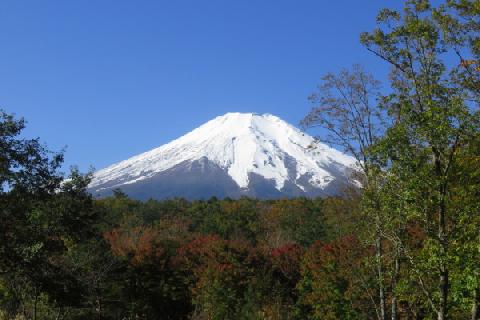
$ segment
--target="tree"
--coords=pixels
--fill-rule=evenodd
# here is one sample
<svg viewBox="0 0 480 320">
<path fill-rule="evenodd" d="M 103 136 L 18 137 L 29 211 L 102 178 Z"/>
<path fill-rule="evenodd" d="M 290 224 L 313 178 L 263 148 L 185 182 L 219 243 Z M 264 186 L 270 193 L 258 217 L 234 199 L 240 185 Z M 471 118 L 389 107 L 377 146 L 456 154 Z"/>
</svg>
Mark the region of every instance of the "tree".
<svg viewBox="0 0 480 320">
<path fill-rule="evenodd" d="M 451 177 L 455 174 L 461 150 L 469 145 L 478 130 L 478 118 L 467 103 L 468 89 L 457 81 L 456 75 L 461 66 L 451 66 L 446 61 L 448 54 L 452 49 L 439 19 L 436 20 L 435 11 L 428 0 L 407 0 L 403 12 L 385 9 L 378 14 L 378 28 L 372 32 L 362 34 L 362 41 L 367 49 L 390 64 L 392 68 L 391 83 L 393 93 L 385 99 L 385 106 L 390 114 L 395 115 L 399 119 L 388 131 L 380 145 L 389 166 L 389 171 L 403 182 L 404 189 L 395 191 L 401 193 L 404 200 L 410 204 L 407 219 L 411 221 L 419 221 L 426 232 L 425 245 L 417 259 L 412 258 L 407 247 L 403 247 L 404 253 L 410 257 L 411 268 L 416 271 L 419 285 L 425 295 L 431 309 L 436 313 L 439 320 L 447 319 L 450 303 L 450 292 L 453 252 L 452 244 L 456 241 L 454 231 L 459 225 L 463 213 L 453 206 Z M 437 277 L 438 290 L 429 289 L 426 278 L 433 275 Z"/>
<path fill-rule="evenodd" d="M 371 319 L 380 315 L 374 298 L 375 292 L 375 275 L 368 271 L 363 262 L 364 258 L 372 248 L 365 248 L 355 236 L 347 236 L 328 243 L 323 243 L 319 241 L 312 245 L 304 255 L 301 267 L 301 279 L 297 286 L 300 295 L 298 305 L 306 314 L 302 318 L 315 319 Z"/>
<path fill-rule="evenodd" d="M 75 305 L 81 301 L 80 296 L 82 289 L 80 280 L 67 269 L 63 257 L 71 244 L 83 240 L 93 232 L 92 226 L 96 216 L 91 197 L 86 191 L 90 176 L 84 176 L 73 170 L 68 181 L 63 182 L 63 175 L 58 172 L 64 156 L 60 153 L 56 154 L 49 151 L 40 143 L 39 139 L 30 139 L 20 138 L 26 122 L 0 110 L 0 282 L 9 299 L 7 314 L 12 317 L 23 308 L 23 313 L 34 319 L 37 317 L 37 305 L 46 299 L 55 306 Z"/>
<path fill-rule="evenodd" d="M 182 239 L 184 233 L 180 232 L 174 239 L 168 229 L 173 228 L 177 231 L 182 231 L 176 224 L 165 225 L 167 220 L 160 226 L 145 226 L 140 223 L 135 223 L 134 216 L 119 227 L 105 233 L 105 238 L 110 247 L 113 254 L 119 259 L 119 263 L 124 267 L 118 276 L 124 280 L 117 284 L 119 290 L 117 297 L 124 303 L 115 307 L 122 310 L 123 316 L 134 319 L 138 318 L 155 319 L 159 318 L 170 319 L 185 319 L 191 310 L 189 294 L 185 285 L 185 278 L 181 267 L 176 260 L 177 249 L 188 239 Z"/>
<path fill-rule="evenodd" d="M 326 130 L 326 136 L 321 139 L 329 144 L 340 147 L 346 152 L 354 156 L 357 161 L 358 172 L 352 176 L 361 184 L 362 196 L 362 213 L 374 227 L 370 234 L 375 244 L 375 264 L 377 271 L 377 278 L 379 298 L 379 319 L 385 320 L 387 316 L 386 305 L 386 293 L 382 241 L 383 218 L 378 191 L 381 185 L 382 173 L 380 165 L 371 149 L 382 137 L 388 126 L 389 117 L 380 106 L 381 99 L 380 84 L 373 76 L 364 71 L 362 67 L 355 65 L 351 71 L 343 70 L 338 74 L 329 73 L 324 76 L 318 91 L 309 98 L 315 105 L 307 116 L 303 119 L 302 124 L 305 128 L 319 127 Z"/>
<path fill-rule="evenodd" d="M 265 263 L 263 258 L 256 248 L 252 248 L 248 242 L 227 240 L 222 239 L 217 235 L 206 235 L 197 238 L 179 249 L 179 256 L 183 266 L 190 275 L 188 283 L 192 294 L 192 302 L 195 306 L 195 310 L 192 316 L 196 318 L 219 319 L 257 319 L 263 303 L 262 297 L 267 297 L 262 288 L 266 277 L 262 267 Z"/>
</svg>

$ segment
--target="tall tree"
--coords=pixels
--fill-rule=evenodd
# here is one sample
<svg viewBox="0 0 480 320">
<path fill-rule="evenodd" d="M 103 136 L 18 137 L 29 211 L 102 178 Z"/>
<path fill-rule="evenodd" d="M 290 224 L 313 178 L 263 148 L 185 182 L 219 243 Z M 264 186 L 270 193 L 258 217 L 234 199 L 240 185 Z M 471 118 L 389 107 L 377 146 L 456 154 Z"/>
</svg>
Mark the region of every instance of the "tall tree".
<svg viewBox="0 0 480 320">
<path fill-rule="evenodd" d="M 354 156 L 357 161 L 358 171 L 353 177 L 361 182 L 363 198 L 363 207 L 362 211 L 373 227 L 372 237 L 375 245 L 375 264 L 377 272 L 377 278 L 379 299 L 378 318 L 383 320 L 387 319 L 386 302 L 386 288 L 385 284 L 382 239 L 382 229 L 384 224 L 378 196 L 378 190 L 382 173 L 375 155 L 370 149 L 379 141 L 388 126 L 389 117 L 380 107 L 380 83 L 371 75 L 363 70 L 362 66 L 356 65 L 350 70 L 343 70 L 338 74 L 329 73 L 322 77 L 322 84 L 318 87 L 318 91 L 309 98 L 315 106 L 303 120 L 302 125 L 308 128 L 319 127 L 326 131 L 326 135 L 320 139 L 329 144 L 340 147 L 346 152 Z"/>
<path fill-rule="evenodd" d="M 368 50 L 392 65 L 391 85 L 394 92 L 386 99 L 386 109 L 399 119 L 387 133 L 382 143 L 392 173 L 398 176 L 404 182 L 405 188 L 403 195 L 411 202 L 409 219 L 419 221 L 426 232 L 425 244 L 421 254 L 422 259 L 411 259 L 411 268 L 417 271 L 418 281 L 438 319 L 443 320 L 447 318 L 448 314 L 451 273 L 452 249 L 454 230 L 462 216 L 455 207 L 451 206 L 452 196 L 451 178 L 458 162 L 460 150 L 468 144 L 479 129 L 475 113 L 470 109 L 466 100 L 468 96 L 464 86 L 459 85 L 455 78 L 456 64 L 452 67 L 448 62 L 448 54 L 452 50 L 445 38 L 441 24 L 435 17 L 435 11 L 428 0 L 407 0 L 403 12 L 385 9 L 378 14 L 378 28 L 372 32 L 362 34 L 362 41 Z M 436 274 L 438 291 L 432 291 L 426 284 L 425 278 Z M 408 255 L 408 249 L 404 247 L 405 251 Z"/>
</svg>

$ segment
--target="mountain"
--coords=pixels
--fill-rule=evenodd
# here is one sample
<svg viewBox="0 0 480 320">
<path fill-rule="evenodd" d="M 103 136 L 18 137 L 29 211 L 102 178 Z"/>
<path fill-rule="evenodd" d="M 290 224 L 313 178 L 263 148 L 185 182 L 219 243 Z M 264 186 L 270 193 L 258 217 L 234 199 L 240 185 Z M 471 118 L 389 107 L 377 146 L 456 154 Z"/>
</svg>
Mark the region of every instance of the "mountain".
<svg viewBox="0 0 480 320">
<path fill-rule="evenodd" d="M 237 198 L 243 195 L 260 198 L 271 198 L 304 196 L 311 197 L 338 194 L 348 181 L 351 170 L 355 163 L 354 159 L 322 143 L 277 117 L 269 114 L 239 113 L 228 113 L 214 119 L 185 135 L 169 143 L 96 172 L 89 188 L 93 194 L 100 197 L 110 195 L 114 189 L 119 188 L 130 196 L 138 199 L 184 197 L 188 199 L 205 199 L 212 196 Z"/>
</svg>

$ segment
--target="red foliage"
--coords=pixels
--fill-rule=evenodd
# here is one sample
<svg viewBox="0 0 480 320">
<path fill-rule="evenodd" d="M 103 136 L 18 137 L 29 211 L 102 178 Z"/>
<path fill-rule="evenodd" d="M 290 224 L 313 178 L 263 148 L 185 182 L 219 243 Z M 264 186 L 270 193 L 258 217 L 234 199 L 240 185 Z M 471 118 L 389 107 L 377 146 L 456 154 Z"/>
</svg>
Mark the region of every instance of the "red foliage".
<svg viewBox="0 0 480 320">
<path fill-rule="evenodd" d="M 368 248 L 364 248 L 355 236 L 345 236 L 329 243 L 323 243 L 319 241 L 312 245 L 306 253 L 303 262 L 303 270 L 308 270 L 318 279 L 329 279 L 335 281 L 342 279 L 354 283 L 356 278 L 354 274 L 355 270 L 362 270 L 363 258 L 370 253 Z"/>
<path fill-rule="evenodd" d="M 302 257 L 304 253 L 304 249 L 300 246 L 296 244 L 283 245 L 285 246 L 272 249 L 270 255 L 271 261 L 274 269 L 278 270 L 286 277 L 291 279 L 295 279 L 299 276 L 300 262 Z"/>
<path fill-rule="evenodd" d="M 369 267 L 364 264 L 365 257 L 371 254 L 370 248 L 366 247 L 354 236 L 346 236 L 327 243 L 316 241 L 305 253 L 302 260 L 301 272 L 302 277 L 297 286 L 300 297 L 300 303 L 312 308 L 314 318 L 325 319 L 342 319 L 351 318 L 372 319 L 371 297 L 376 296 Z"/>
<path fill-rule="evenodd" d="M 126 230 L 124 229 L 116 229 L 104 233 L 104 237 L 110 245 L 113 253 L 118 256 L 130 259 L 132 264 L 141 264 L 147 261 L 158 262 L 164 256 L 165 252 L 164 248 L 162 247 L 156 230 L 150 227 L 133 227 Z"/>
<path fill-rule="evenodd" d="M 234 268 L 238 270 L 256 266 L 260 263 L 260 256 L 257 250 L 253 248 L 246 242 L 226 240 L 216 235 L 205 235 L 196 238 L 192 241 L 181 247 L 177 251 L 178 259 L 180 259 L 184 267 L 192 272 L 196 277 L 200 277 L 203 272 L 208 268 L 220 271 L 232 271 Z"/>
<path fill-rule="evenodd" d="M 327 252 L 330 253 L 334 253 L 335 248 L 334 248 L 333 244 L 329 243 L 328 243 L 324 245 L 323 245 L 322 249 Z"/>
</svg>

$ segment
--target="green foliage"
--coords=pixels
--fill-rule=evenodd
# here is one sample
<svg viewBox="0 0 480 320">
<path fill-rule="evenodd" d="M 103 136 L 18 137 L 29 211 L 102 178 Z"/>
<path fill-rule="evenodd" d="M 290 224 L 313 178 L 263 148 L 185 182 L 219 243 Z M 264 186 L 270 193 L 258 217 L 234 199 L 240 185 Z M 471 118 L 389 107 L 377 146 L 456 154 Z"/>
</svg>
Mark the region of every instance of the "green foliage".
<svg viewBox="0 0 480 320">
<path fill-rule="evenodd" d="M 41 306 L 48 304 L 54 307 L 61 308 L 66 305 L 79 305 L 83 292 L 80 280 L 67 266 L 64 259 L 65 255 L 73 244 L 86 239 L 94 233 L 93 224 L 97 217 L 90 194 L 85 191 L 89 181 L 89 176 L 82 176 L 76 170 L 72 171 L 68 181 L 62 184 L 63 177 L 57 172 L 62 160 L 62 155 L 49 152 L 37 139 L 31 140 L 19 138 L 24 126 L 24 122 L 2 112 L 0 116 L 0 130 L 1 160 L 0 181 L 2 188 L 0 195 L 0 233 L 2 237 L 0 244 L 0 281 L 3 293 L 0 302 L 8 316 L 13 316 L 21 309 L 25 316 L 34 317 L 42 310 Z"/>
<path fill-rule="evenodd" d="M 390 85 L 393 92 L 383 99 L 383 107 L 396 120 L 372 150 L 384 161 L 385 171 L 382 186 L 378 192 L 386 215 L 384 223 L 385 237 L 405 260 L 408 272 L 400 279 L 403 290 L 414 291 L 417 287 L 424 294 L 422 307 L 429 316 L 437 315 L 438 319 L 444 319 L 450 314 L 463 317 L 468 311 L 464 304 L 456 304 L 453 296 L 466 294 L 468 286 L 457 292 L 451 290 L 451 283 L 457 276 L 458 261 L 466 259 L 465 255 L 458 256 L 457 244 L 467 245 L 472 241 L 463 237 L 457 231 L 478 225 L 471 219 L 475 212 L 464 207 L 468 202 L 458 202 L 458 195 L 474 196 L 469 182 L 457 186 L 459 176 L 471 176 L 475 166 L 459 166 L 471 145 L 478 138 L 479 126 L 477 93 L 478 75 L 468 67 L 477 62 L 466 63 L 463 54 L 475 55 L 475 48 L 472 44 L 475 26 L 468 22 L 462 22 L 466 16 L 478 18 L 474 3 L 450 1 L 436 9 L 427 1 L 406 1 L 403 12 L 383 11 L 378 16 L 379 27 L 372 32 L 362 34 L 362 41 L 369 50 L 389 63 L 392 68 Z M 419 227 L 424 237 L 423 244 L 412 247 L 411 239 L 399 232 L 414 224 Z M 457 56 L 458 62 L 453 64 L 449 60 L 452 54 Z M 471 288 L 467 296 L 472 296 L 476 289 Z M 463 224 L 466 219 L 473 225 Z M 470 156 L 479 156 L 474 151 Z"/>
</svg>

